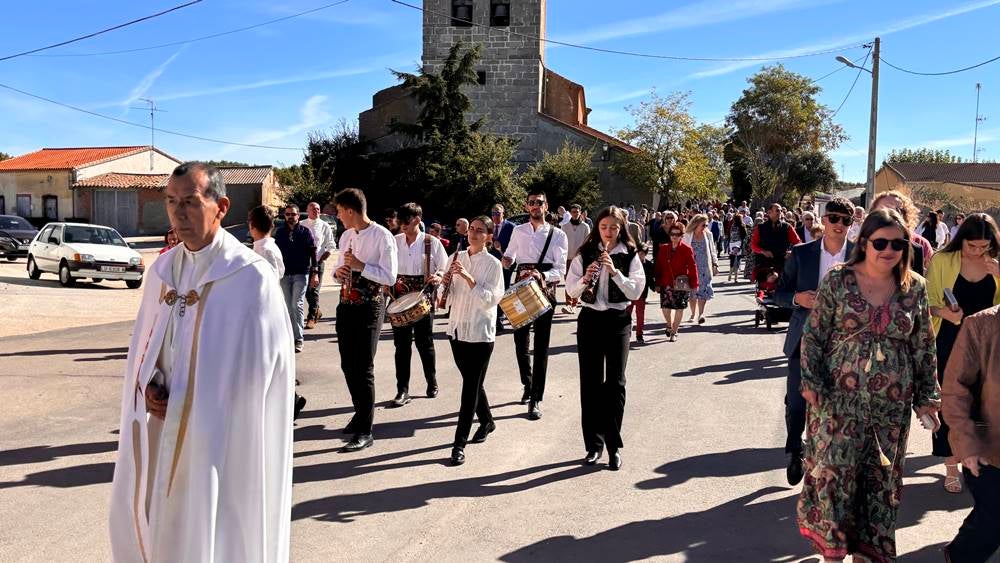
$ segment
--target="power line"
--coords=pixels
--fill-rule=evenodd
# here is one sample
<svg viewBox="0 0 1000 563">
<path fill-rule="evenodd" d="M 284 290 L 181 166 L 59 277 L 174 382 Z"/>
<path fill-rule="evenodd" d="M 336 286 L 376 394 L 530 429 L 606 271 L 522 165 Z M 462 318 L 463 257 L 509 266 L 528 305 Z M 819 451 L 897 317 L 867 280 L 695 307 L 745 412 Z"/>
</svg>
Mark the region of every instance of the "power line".
<svg viewBox="0 0 1000 563">
<path fill-rule="evenodd" d="M 191 1 L 157 13 L 146 16 L 94 32 L 89 34 L 46 46 L 2 57 L 0 57 L 0 62 L 23 56 L 32 54 L 77 42 L 94 37 L 138 23 L 152 19 L 190 6 L 201 2 L 203 0 L 191 0 Z"/>
<path fill-rule="evenodd" d="M 497 31 L 506 35 L 518 36 L 551 44 L 604 53 L 655 59 L 712 62 L 736 62 L 769 61 L 796 59 L 831 53 L 860 47 L 864 44 L 840 46 L 836 48 L 795 55 L 767 57 L 705 57 L 664 55 L 607 49 L 543 38 L 513 31 L 508 28 L 502 29 L 457 18 L 451 15 L 409 4 L 400 0 L 389 0 L 393 3 L 419 11 L 428 13 L 462 22 L 462 24 Z"/>
<path fill-rule="evenodd" d="M 831 115 L 831 119 L 837 115 L 851 95 L 861 75 L 865 70 L 864 66 L 867 62 L 870 51 L 864 58 L 864 60 L 858 68 L 858 71 L 854 80 L 850 88 L 842 101 L 837 108 Z M 845 64 L 844 68 L 846 68 Z"/>
<path fill-rule="evenodd" d="M 908 74 L 923 76 L 937 76 L 950 75 L 968 71 L 988 64 L 1000 60 L 1000 56 L 966 67 L 948 71 L 936 72 L 925 72 L 915 71 L 899 67 L 891 63 L 880 56 L 881 61 L 892 68 Z"/>
<path fill-rule="evenodd" d="M 149 126 L 139 123 L 133 122 L 81 108 L 35 94 L 4 84 L 0 83 L 0 88 L 15 92 L 29 97 L 93 116 L 123 124 L 145 129 L 149 129 Z M 185 138 L 220 144 L 245 147 L 278 150 L 301 151 L 302 147 L 287 147 L 240 143 L 204 137 L 163 129 L 157 129 L 159 132 Z"/>
<path fill-rule="evenodd" d="M 138 52 L 188 44 L 242 32 L 289 20 L 344 4 L 352 0 L 342 0 L 304 11 L 252 25 L 212 34 L 168 43 L 135 48 L 100 52 L 59 54 L 35 55 L 41 57 L 84 57 L 123 54 Z"/>
</svg>

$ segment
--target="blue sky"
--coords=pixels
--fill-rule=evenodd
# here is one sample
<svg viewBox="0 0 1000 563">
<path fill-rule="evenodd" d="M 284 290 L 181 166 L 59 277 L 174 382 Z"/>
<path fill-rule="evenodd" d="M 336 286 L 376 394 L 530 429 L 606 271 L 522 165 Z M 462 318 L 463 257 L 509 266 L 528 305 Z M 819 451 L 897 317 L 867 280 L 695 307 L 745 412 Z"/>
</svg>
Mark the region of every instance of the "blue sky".
<svg viewBox="0 0 1000 563">
<path fill-rule="evenodd" d="M 346 4 L 246 32 L 180 46 L 103 56 L 27 56 L 0 62 L 0 83 L 118 118 L 148 123 L 137 97 L 152 97 L 165 112 L 157 114 L 157 127 L 243 143 L 301 148 L 309 131 L 330 128 L 342 118 L 352 120 L 371 104 L 371 94 L 394 83 L 388 68 L 411 70 L 419 63 L 421 44 L 420 13 L 384 0 L 352 0 Z M 765 0 L 726 0 L 609 2 L 601 0 L 548 0 L 548 38 L 610 49 L 699 57 L 754 57 L 795 54 L 861 43 L 881 34 L 883 58 L 901 67 L 924 71 L 940 71 L 966 66 L 1000 55 L 990 40 L 1000 25 L 1000 0 L 943 1 Z M 610 132 L 630 122 L 626 106 L 639 102 L 653 87 L 661 94 L 690 90 L 696 119 L 707 122 L 719 121 L 763 62 L 695 62 L 646 59 L 548 46 L 546 66 L 586 86 L 591 125 Z M 879 160 L 892 148 L 931 146 L 971 159 L 975 111 L 975 83 L 982 82 L 980 158 L 1000 159 L 1000 62 L 948 77 L 909 76 L 883 65 L 880 86 Z M 205 0 L 199 4 L 156 19 L 42 54 L 65 55 L 111 51 L 173 42 L 250 25 L 327 4 L 332 0 Z M 180 0 L 129 2 L 118 0 L 40 0 L 6 5 L 0 28 L 0 56 L 67 39 L 179 4 Z M 0 89 L 0 151 L 19 154 L 47 146 L 148 144 L 149 132 L 65 109 Z M 831 156 L 847 181 L 864 181 L 871 79 L 864 73 L 836 118 L 851 138 Z M 227 159 L 261 163 L 298 163 L 302 151 L 240 148 L 169 136 L 158 133 L 156 145 L 181 159 Z M 858 71 L 844 69 L 819 82 L 822 102 L 834 109 L 843 101 Z M 783 61 L 789 69 L 817 79 L 841 66 L 831 54 Z M 865 55 L 862 49 L 843 49 L 850 59 Z"/>
</svg>

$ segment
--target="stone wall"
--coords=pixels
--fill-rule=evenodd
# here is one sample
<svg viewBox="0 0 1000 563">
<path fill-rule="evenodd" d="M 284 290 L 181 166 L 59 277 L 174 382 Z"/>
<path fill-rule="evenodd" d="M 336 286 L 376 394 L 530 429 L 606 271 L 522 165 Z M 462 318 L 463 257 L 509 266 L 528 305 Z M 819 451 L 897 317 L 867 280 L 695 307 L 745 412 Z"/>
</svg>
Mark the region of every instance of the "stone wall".
<svg viewBox="0 0 1000 563">
<path fill-rule="evenodd" d="M 510 0 L 510 27 L 490 27 L 491 0 L 473 0 L 473 22 L 480 25 L 465 27 L 453 25 L 451 17 L 452 0 L 424 0 L 423 33 L 423 62 L 425 70 L 432 72 L 439 71 L 451 47 L 460 40 L 468 45 L 482 44 L 482 55 L 476 71 L 485 72 L 485 84 L 472 86 L 467 90 L 474 107 L 467 118 L 471 120 L 484 118 L 486 131 L 518 139 L 520 143 L 515 160 L 519 162 L 532 162 L 538 159 L 538 130 L 537 116 L 541 102 L 544 50 L 542 41 L 524 36 L 541 37 L 544 32 L 545 0 Z M 523 34 L 514 36 L 507 31 Z"/>
</svg>

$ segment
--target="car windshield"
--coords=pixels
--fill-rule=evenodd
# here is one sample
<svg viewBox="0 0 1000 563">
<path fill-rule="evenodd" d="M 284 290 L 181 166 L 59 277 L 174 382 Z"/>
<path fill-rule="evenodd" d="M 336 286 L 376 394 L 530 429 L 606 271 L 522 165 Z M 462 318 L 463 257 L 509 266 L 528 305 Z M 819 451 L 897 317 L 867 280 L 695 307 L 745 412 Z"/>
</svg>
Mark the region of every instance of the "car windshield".
<svg viewBox="0 0 1000 563">
<path fill-rule="evenodd" d="M 0 216 L 0 230 L 21 230 L 32 231 L 34 230 L 33 226 L 24 219 L 17 216 Z"/>
<path fill-rule="evenodd" d="M 69 225 L 65 227 L 63 238 L 63 243 L 81 243 L 107 245 L 111 245 L 127 247 L 127 244 L 117 232 L 111 229 L 107 228 L 91 226 L 77 226 Z"/>
</svg>

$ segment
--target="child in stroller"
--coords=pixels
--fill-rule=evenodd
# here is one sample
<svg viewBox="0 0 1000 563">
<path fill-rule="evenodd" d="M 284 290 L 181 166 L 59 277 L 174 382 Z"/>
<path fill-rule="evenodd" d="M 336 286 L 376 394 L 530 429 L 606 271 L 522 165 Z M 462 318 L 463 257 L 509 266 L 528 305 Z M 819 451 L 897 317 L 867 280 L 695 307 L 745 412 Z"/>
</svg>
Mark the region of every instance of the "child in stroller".
<svg viewBox="0 0 1000 563">
<path fill-rule="evenodd" d="M 774 298 L 780 274 L 773 267 L 765 266 L 758 266 L 752 271 L 751 278 L 756 285 L 756 298 L 757 308 L 755 312 L 755 328 L 760 326 L 762 320 L 766 327 L 769 331 L 776 322 L 786 322 L 790 319 L 792 311 L 778 305 Z"/>
</svg>

